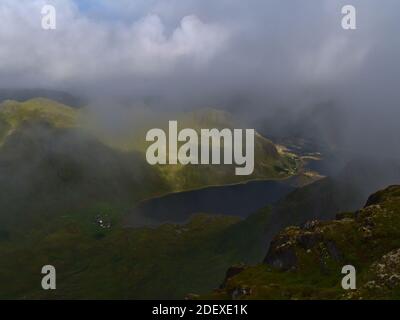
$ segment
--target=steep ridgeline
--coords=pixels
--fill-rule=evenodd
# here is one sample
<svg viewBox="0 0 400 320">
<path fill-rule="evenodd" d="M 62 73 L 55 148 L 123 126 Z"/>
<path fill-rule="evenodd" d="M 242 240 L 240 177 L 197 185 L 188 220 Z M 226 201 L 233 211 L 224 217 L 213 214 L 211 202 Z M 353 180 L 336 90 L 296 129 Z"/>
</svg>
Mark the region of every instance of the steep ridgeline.
<svg viewBox="0 0 400 320">
<path fill-rule="evenodd" d="M 87 132 L 79 120 L 81 111 L 46 99 L 34 99 L 24 102 L 6 101 L 0 104 L 0 181 L 2 188 L 0 199 L 2 228 L 7 228 L 14 224 L 20 227 L 34 219 L 45 220 L 50 216 L 60 216 L 66 212 L 105 204 L 122 206 L 131 204 L 141 198 L 165 188 L 163 182 L 155 171 L 150 168 L 138 152 L 124 152 L 108 147 Z"/>
<path fill-rule="evenodd" d="M 136 153 L 145 163 L 145 152 L 150 143 L 145 142 L 146 131 L 152 128 L 166 126 L 168 121 L 161 121 L 157 118 L 153 119 L 146 118 L 141 124 L 140 129 L 115 140 L 111 132 L 108 136 L 104 131 L 96 130 L 85 109 L 78 109 L 44 98 L 36 98 L 22 102 L 7 100 L 0 104 L 0 144 L 4 144 L 6 139 L 18 131 L 27 130 L 27 126 L 31 125 L 46 127 L 46 130 L 66 131 L 76 133 L 87 139 L 96 140 L 98 144 L 102 144 L 112 152 L 127 153 Z M 255 144 L 255 168 L 252 176 L 235 176 L 233 165 L 171 165 L 157 166 L 148 168 L 162 179 L 167 188 L 162 187 L 156 193 L 165 193 L 165 191 L 181 191 L 215 185 L 220 185 L 255 179 L 269 179 L 284 178 L 296 174 L 300 167 L 300 162 L 295 155 L 279 151 L 271 141 L 256 133 Z M 182 113 L 171 115 L 171 119 L 177 119 L 182 128 L 192 128 L 196 130 L 203 128 L 207 129 L 240 128 L 233 120 L 231 115 L 225 112 L 212 109 L 205 109 L 200 111 Z"/>
<path fill-rule="evenodd" d="M 262 264 L 255 266 L 248 266 L 244 265 L 233 267 L 227 272 L 227 276 L 221 288 L 209 296 L 213 298 L 262 299 L 400 299 L 400 186 L 391 186 L 370 196 L 365 206 L 361 209 L 354 212 L 337 213 L 335 220 L 323 222 L 318 220 L 309 221 L 301 227 L 288 227 L 275 237 Z M 341 272 L 343 265 L 353 265 L 357 272 L 357 289 L 346 291 L 341 286 L 341 281 L 344 276 Z"/>
<path fill-rule="evenodd" d="M 50 100 L 56 101 L 63 104 L 75 107 L 84 107 L 84 101 L 81 97 L 75 96 L 67 92 L 57 90 L 43 89 L 14 89 L 10 88 L 6 89 L 2 88 L 4 89 L 0 89 L 0 101 L 9 100 L 13 100 L 17 101 L 22 102 L 39 97 L 46 98 Z"/>
<path fill-rule="evenodd" d="M 0 204 L 6 213 L 0 214 L 0 220 L 12 217 L 11 220 L 19 220 L 18 217 L 35 216 L 35 212 L 42 214 L 60 215 L 69 210 L 83 209 L 96 206 L 100 203 L 118 207 L 118 211 L 122 213 L 138 201 L 151 196 L 172 192 L 237 182 L 250 179 L 284 178 L 295 173 L 299 164 L 293 156 L 279 153 L 272 142 L 261 136 L 256 137 L 256 157 L 255 170 L 252 176 L 235 176 L 233 167 L 220 165 L 212 166 L 150 166 L 146 161 L 145 128 L 158 127 L 151 121 L 142 121 L 143 131 L 127 137 L 135 148 L 122 150 L 116 142 L 111 139 L 106 139 L 95 130 L 85 108 L 78 109 L 44 98 L 36 98 L 22 102 L 7 100 L 0 103 L 0 181 L 4 187 L 0 196 Z M 216 110 L 206 110 L 201 112 L 185 113 L 173 116 L 182 125 L 196 129 L 233 127 L 233 122 L 230 115 Z"/>
<path fill-rule="evenodd" d="M 46 124 L 55 128 L 72 128 L 77 126 L 78 111 L 67 106 L 54 101 L 43 98 L 37 98 L 23 102 L 19 102 L 11 100 L 6 100 L 0 104 L 0 143 L 4 142 L 7 137 L 27 123 L 41 122 Z"/>
<path fill-rule="evenodd" d="M 255 164 L 253 173 L 248 176 L 241 176 L 235 175 L 235 165 L 164 165 L 156 166 L 156 168 L 171 187 L 172 191 L 182 191 L 200 188 L 207 186 L 211 186 L 228 184 L 257 179 L 282 179 L 296 174 L 300 168 L 300 160 L 294 155 L 277 149 L 273 142 L 262 136 L 256 132 L 255 139 L 255 147 L 254 154 Z M 191 128 L 195 130 L 199 133 L 201 129 L 216 129 L 221 130 L 225 128 L 231 129 L 244 127 L 234 119 L 232 115 L 227 112 L 215 109 L 208 108 L 191 112 L 184 112 L 170 116 L 170 119 L 177 120 L 180 129 Z M 167 120 L 158 126 L 168 133 Z M 221 156 L 223 153 L 223 145 L 221 142 Z"/>
</svg>

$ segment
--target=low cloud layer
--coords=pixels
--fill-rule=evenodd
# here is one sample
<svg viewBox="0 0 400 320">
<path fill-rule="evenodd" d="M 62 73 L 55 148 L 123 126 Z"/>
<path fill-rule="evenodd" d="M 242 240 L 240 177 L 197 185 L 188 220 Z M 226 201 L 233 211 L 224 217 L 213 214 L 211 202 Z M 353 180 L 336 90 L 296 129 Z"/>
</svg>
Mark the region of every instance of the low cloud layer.
<svg viewBox="0 0 400 320">
<path fill-rule="evenodd" d="M 395 0 L 312 1 L 210 0 L 138 0 L 134 1 L 88 0 L 0 0 L 0 87 L 42 87 L 72 90 L 98 100 L 108 97 L 127 97 L 140 102 L 146 101 L 164 107 L 229 106 L 257 118 L 268 114 L 271 109 L 281 106 L 299 112 L 302 108 L 322 102 L 333 101 L 345 110 L 348 122 L 337 124 L 337 132 L 346 130 L 347 141 L 370 148 L 398 150 L 394 145 L 398 133 L 400 65 L 397 61 L 400 53 L 400 41 L 398 36 L 400 3 Z M 53 4 L 57 10 L 57 31 L 41 30 L 41 7 L 46 4 Z M 343 30 L 341 26 L 341 7 L 347 4 L 353 4 L 357 10 L 357 30 Z"/>
<path fill-rule="evenodd" d="M 341 5 L 323 1 L 317 4 L 294 1 L 290 5 L 276 1 L 252 1 L 244 3 L 237 1 L 184 1 L 96 1 L 97 5 L 92 1 L 75 2 L 71 0 L 24 0 L 20 1 L 2 0 L 0 15 L 2 23 L 0 38 L 2 44 L 0 69 L 2 86 L 8 83 L 29 85 L 33 81 L 40 84 L 67 86 L 80 85 L 94 88 L 99 82 L 111 86 L 116 81 L 121 83 L 166 80 L 198 82 L 199 87 L 238 88 L 258 89 L 262 86 L 280 86 L 286 83 L 309 85 L 343 79 L 365 65 L 370 51 L 378 39 L 371 37 L 371 29 L 377 34 L 383 29 L 378 23 L 380 18 L 371 18 L 376 5 L 360 3 L 360 21 L 359 32 L 344 31 L 341 27 Z M 53 4 L 57 10 L 57 31 L 46 31 L 41 29 L 41 8 L 48 3 Z M 149 86 L 148 91 L 157 94 L 157 88 Z M 367 21 L 362 18 L 361 13 L 366 14 Z M 385 11 L 392 10 L 389 3 Z"/>
</svg>

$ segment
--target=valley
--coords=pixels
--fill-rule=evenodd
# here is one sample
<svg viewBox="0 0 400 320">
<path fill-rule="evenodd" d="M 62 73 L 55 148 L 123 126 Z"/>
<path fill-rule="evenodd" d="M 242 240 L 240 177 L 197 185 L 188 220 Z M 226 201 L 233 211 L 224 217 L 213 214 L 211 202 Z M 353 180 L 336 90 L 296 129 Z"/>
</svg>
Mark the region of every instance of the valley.
<svg viewBox="0 0 400 320">
<path fill-rule="evenodd" d="M 183 224 L 188 222 L 193 214 L 199 213 L 203 213 L 219 215 L 230 215 L 245 218 L 252 213 L 268 205 L 273 204 L 295 189 L 295 179 L 274 180 L 266 180 L 246 182 L 232 185 L 208 187 L 197 190 L 174 193 L 140 202 L 137 207 L 134 208 L 132 213 L 128 214 L 125 221 L 128 226 L 135 227 L 142 225 L 151 226 L 156 226 L 165 223 Z"/>
<path fill-rule="evenodd" d="M 2 262 L 0 277 L 2 298 L 45 297 L 36 283 L 39 276 L 35 270 L 41 264 L 53 262 L 56 266 L 60 278 L 56 297 L 71 298 L 142 298 L 146 297 L 181 298 L 189 291 L 210 290 L 215 284 L 228 266 L 240 259 L 250 263 L 261 257 L 256 245 L 251 251 L 247 247 L 253 241 L 259 243 L 264 223 L 254 225 L 245 219 L 253 210 L 242 211 L 249 202 L 255 202 L 249 208 L 259 209 L 279 199 L 294 188 L 291 183 L 282 182 L 298 170 L 297 160 L 279 153 L 272 142 L 258 135 L 255 142 L 258 159 L 253 174 L 245 179 L 231 175 L 232 169 L 229 165 L 216 168 L 210 165 L 198 170 L 190 166 L 152 167 L 145 162 L 145 147 L 143 143 L 133 141 L 132 148 L 121 150 L 118 141 L 99 135 L 87 121 L 85 109 L 72 108 L 43 97 L 20 102 L 9 100 L 0 103 L 0 117 L 2 125 L 2 145 L 0 149 L 0 181 L 4 187 L 0 196 L 0 258 Z M 183 213 L 176 205 L 168 208 L 163 212 L 147 209 L 139 224 L 126 224 L 132 219 L 138 219 L 138 214 L 132 211 L 141 200 L 158 196 L 173 197 L 188 189 L 199 199 L 196 205 Z M 230 123 L 229 116 L 219 111 L 208 110 L 202 113 L 180 116 L 195 127 L 226 127 Z M 231 213 L 227 205 L 232 196 L 243 209 Z M 254 216 L 250 221 L 266 221 L 269 209 Z M 260 194 L 264 191 L 275 190 L 267 200 Z M 155 260 L 163 260 L 163 269 L 159 270 Z M 241 234 L 252 233 L 243 243 Z M 217 204 L 211 201 L 221 196 L 221 191 L 224 195 Z M 16 284 L 14 272 L 18 272 L 20 281 Z M 193 275 L 197 273 L 198 281 L 193 281 Z M 145 137 L 137 134 L 137 141 Z M 179 272 L 181 279 L 175 278 Z M 251 194 L 258 189 L 259 193 Z M 269 182 L 265 179 L 277 180 Z"/>
<path fill-rule="evenodd" d="M 400 299 L 400 89 L 399 1 L 354 1 L 353 5 L 336 1 L 220 1 L 0 0 L 0 111 L 0 300 L 139 300 L 133 316 L 192 315 L 198 311 L 209 316 L 231 312 L 232 302 L 201 303 L 195 300 L 327 300 Z M 250 316 L 261 314 L 245 301 Z M 271 313 L 265 302 L 260 305 L 262 315 Z M 179 303 L 153 300 L 194 300 Z"/>
<path fill-rule="evenodd" d="M 77 110 L 50 100 L 41 98 L 22 102 L 7 101 L 0 104 L 3 143 L 0 149 L 0 182 L 3 186 L 0 196 L 0 268 L 1 298 L 10 299 L 65 299 L 182 299 L 191 293 L 205 295 L 220 285 L 226 271 L 232 265 L 255 265 L 263 259 L 271 241 L 278 232 L 289 225 L 299 225 L 311 219 L 331 220 L 338 211 L 353 210 L 362 204 L 372 190 L 400 178 L 395 174 L 398 162 L 382 160 L 385 170 L 379 170 L 374 163 L 356 162 L 334 177 L 324 177 L 309 168 L 308 161 L 320 161 L 321 155 L 309 150 L 297 154 L 290 146 L 280 147 L 258 134 L 255 139 L 256 155 L 255 170 L 250 177 L 231 176 L 232 166 L 205 166 L 201 169 L 181 165 L 150 167 L 145 160 L 145 145 L 131 140 L 131 148 L 121 150 L 118 141 L 99 135 L 86 123 L 84 109 Z M 231 120 L 224 112 L 209 110 L 180 116 L 197 127 L 226 127 Z M 45 263 L 57 266 L 58 282 L 56 292 L 46 292 L 40 289 L 41 268 Z M 371 177 L 379 177 L 372 186 L 368 182 Z"/>
<path fill-rule="evenodd" d="M 275 236 L 268 251 L 261 264 L 250 266 L 241 265 L 229 270 L 222 286 L 209 295 L 202 296 L 202 298 L 227 299 L 335 299 L 343 300 L 352 299 L 356 300 L 367 299 L 392 299 L 396 300 L 400 298 L 400 284 L 398 272 L 400 267 L 399 250 L 399 207 L 400 186 L 396 185 L 384 189 L 371 195 L 363 207 L 354 212 L 338 213 L 333 221 L 322 221 L 314 220 L 301 226 L 292 226 L 283 230 Z M 344 264 L 353 265 L 357 271 L 357 285 L 356 290 L 343 290 L 340 285 L 342 276 L 341 269 Z"/>
</svg>

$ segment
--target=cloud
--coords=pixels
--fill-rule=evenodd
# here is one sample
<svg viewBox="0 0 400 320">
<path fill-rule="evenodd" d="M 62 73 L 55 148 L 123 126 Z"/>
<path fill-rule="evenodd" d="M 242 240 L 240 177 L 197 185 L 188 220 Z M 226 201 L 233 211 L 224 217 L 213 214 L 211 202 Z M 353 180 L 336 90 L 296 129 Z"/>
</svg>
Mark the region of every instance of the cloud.
<svg viewBox="0 0 400 320">
<path fill-rule="evenodd" d="M 273 119 L 267 124 L 281 131 L 305 124 L 309 133 L 329 144 L 341 144 L 343 149 L 381 154 L 400 154 L 397 138 L 400 134 L 399 120 L 400 116 L 399 101 L 400 65 L 397 61 L 400 55 L 399 18 L 400 1 L 351 0 L 357 11 L 357 30 L 343 30 L 341 26 L 341 8 L 349 1 L 259 0 L 119 0 L 0 0 L 0 87 L 42 87 L 68 90 L 90 98 L 92 110 L 96 110 L 114 128 L 120 127 L 121 120 L 127 118 L 125 110 L 127 103 L 139 110 L 152 108 L 151 112 L 167 114 L 170 109 L 195 108 L 207 106 L 229 108 L 252 123 L 265 119 Z M 57 10 L 57 31 L 41 30 L 41 7 L 46 4 L 53 4 Z M 310 127 L 307 123 L 317 124 Z"/>
<path fill-rule="evenodd" d="M 121 53 L 122 57 L 126 61 L 126 65 L 132 72 L 146 75 L 162 73 L 173 70 L 182 60 L 187 59 L 197 67 L 200 67 L 208 62 L 223 46 L 227 39 L 227 32 L 221 28 L 203 23 L 199 18 L 193 15 L 183 17 L 179 25 L 168 38 L 166 34 L 165 28 L 159 16 L 155 15 L 148 15 L 133 25 L 129 31 L 124 34 L 125 41 L 131 43 L 121 48 L 126 51 Z"/>
<path fill-rule="evenodd" d="M 353 46 L 350 38 L 343 36 L 332 36 L 323 41 L 317 49 L 310 52 L 306 52 L 301 56 L 299 58 L 298 71 L 301 76 L 308 75 L 308 81 L 312 82 L 328 80 L 334 78 L 340 79 L 341 76 L 352 72 L 359 69 L 364 63 L 370 49 L 367 44 L 361 47 Z"/>
<path fill-rule="evenodd" d="M 0 51 L 0 74 L 9 75 L 0 79 L 3 85 L 11 79 L 26 85 L 35 78 L 40 83 L 87 82 L 102 78 L 112 80 L 118 77 L 158 76 L 170 72 L 183 63 L 198 68 L 205 64 L 222 49 L 228 38 L 228 32 L 216 24 L 207 24 L 194 15 L 183 16 L 177 27 L 169 35 L 161 18 L 155 14 L 149 14 L 128 24 L 122 24 L 115 21 L 109 21 L 88 19 L 72 1 L 54 1 L 57 12 L 57 31 L 45 31 L 40 28 L 41 22 L 40 10 L 46 1 L 10 1 L 5 1 L 0 12 L 0 20 L 7 26 L 0 34 L 0 42 L 4 44 Z"/>
<path fill-rule="evenodd" d="M 358 29 L 354 31 L 343 30 L 341 26 L 341 9 L 348 1 L 312 1 L 251 0 L 247 1 L 231 0 L 137 0 L 133 1 L 87 0 L 1 0 L 0 15 L 0 87 L 52 87 L 82 92 L 94 96 L 129 96 L 164 106 L 241 106 L 245 104 L 246 111 L 255 107 L 254 112 L 268 112 L 271 106 L 281 103 L 294 106 L 317 103 L 321 100 L 341 100 L 352 101 L 351 109 L 363 108 L 373 110 L 372 101 L 385 101 L 385 105 L 394 105 L 399 93 L 394 84 L 400 80 L 399 64 L 395 62 L 400 50 L 399 38 L 397 34 L 399 1 L 393 0 L 380 2 L 369 0 L 352 0 L 357 12 Z M 57 31 L 41 30 L 41 6 L 52 3 L 57 9 Z"/>
</svg>

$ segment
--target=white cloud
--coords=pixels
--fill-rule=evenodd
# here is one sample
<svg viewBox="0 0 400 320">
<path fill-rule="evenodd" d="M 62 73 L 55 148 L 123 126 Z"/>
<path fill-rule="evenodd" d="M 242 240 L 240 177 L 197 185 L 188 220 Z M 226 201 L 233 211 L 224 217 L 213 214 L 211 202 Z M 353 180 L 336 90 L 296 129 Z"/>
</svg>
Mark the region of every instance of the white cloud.
<svg viewBox="0 0 400 320">
<path fill-rule="evenodd" d="M 263 97 L 271 93 L 280 97 L 292 91 L 302 92 L 325 84 L 330 92 L 334 84 L 372 68 L 383 74 L 385 70 L 379 64 L 399 49 L 394 33 L 398 22 L 396 15 L 398 2 L 387 0 L 389 4 L 383 8 L 374 1 L 366 0 L 357 5 L 359 28 L 353 32 L 346 32 L 341 27 L 341 0 L 334 3 L 330 0 L 326 0 L 310 3 L 298 0 L 293 0 L 290 4 L 279 0 L 260 1 L 256 0 L 243 1 L 239 0 L 123 0 L 119 1 L 103 0 L 93 0 L 89 9 L 82 0 L 0 0 L 0 86 L 51 86 L 74 90 L 78 88 L 91 93 L 119 90 L 131 95 L 146 97 L 174 96 L 170 100 L 196 104 L 205 97 L 215 97 L 216 103 L 228 96 L 248 95 L 254 97 Z M 56 32 L 41 30 L 41 7 L 47 3 L 55 5 L 58 15 Z M 395 66 L 390 66 L 390 73 L 396 71 Z"/>
<path fill-rule="evenodd" d="M 122 37 L 128 44 L 123 47 L 122 57 L 126 62 L 128 67 L 134 72 L 145 74 L 154 74 L 167 72 L 173 70 L 182 59 L 188 59 L 196 67 L 200 66 L 206 63 L 222 49 L 224 44 L 228 37 L 228 33 L 218 26 L 208 25 L 204 23 L 194 15 L 184 17 L 181 21 L 179 27 L 176 28 L 169 37 L 166 34 L 165 28 L 159 16 L 155 15 L 149 15 L 144 18 L 133 25 Z"/>
<path fill-rule="evenodd" d="M 29 1 L 17 1 L 4 0 L 0 10 L 0 21 L 7 26 L 0 29 L 0 74 L 17 75 L 21 72 L 25 73 L 25 79 L 32 77 L 52 81 L 93 80 L 102 77 L 126 77 L 131 75 L 158 76 L 174 70 L 179 64 L 184 63 L 195 68 L 204 65 L 222 49 L 228 38 L 228 32 L 216 24 L 207 24 L 194 15 L 189 15 L 182 18 L 179 24 L 169 35 L 160 17 L 155 14 L 146 15 L 142 18 L 129 24 L 122 24 L 115 21 L 89 19 L 80 13 L 72 1 L 53 1 L 57 11 L 57 30 L 53 31 L 42 30 L 40 10 L 46 2 L 41 0 Z"/>
<path fill-rule="evenodd" d="M 299 54 L 299 59 L 298 70 L 300 77 L 313 83 L 320 81 L 324 81 L 332 79 L 339 79 L 345 75 L 359 69 L 363 64 L 370 49 L 367 43 L 362 46 L 353 45 L 351 37 L 332 35 L 327 37 L 318 47 L 311 50 L 306 50 Z"/>
</svg>

